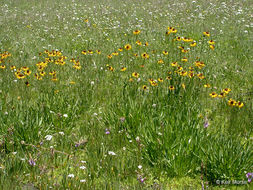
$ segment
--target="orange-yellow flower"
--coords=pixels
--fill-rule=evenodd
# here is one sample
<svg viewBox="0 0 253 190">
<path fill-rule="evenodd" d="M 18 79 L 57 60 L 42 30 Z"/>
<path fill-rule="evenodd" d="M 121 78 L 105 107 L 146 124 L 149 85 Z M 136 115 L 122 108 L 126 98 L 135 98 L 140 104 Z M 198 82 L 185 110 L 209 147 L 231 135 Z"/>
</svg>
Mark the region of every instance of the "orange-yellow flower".
<svg viewBox="0 0 253 190">
<path fill-rule="evenodd" d="M 236 106 L 237 102 L 234 100 L 230 98 L 228 102 L 228 105 L 231 106 Z"/>
<path fill-rule="evenodd" d="M 236 105 L 240 108 L 242 108 L 244 105 L 244 103 L 239 101 L 238 101 Z"/>
<path fill-rule="evenodd" d="M 148 59 L 149 57 L 149 55 L 145 52 L 144 53 L 143 52 L 141 56 L 143 57 L 141 58 Z"/>
<path fill-rule="evenodd" d="M 210 33 L 208 32 L 203 32 L 204 36 L 210 37 Z"/>
<path fill-rule="evenodd" d="M 135 72 L 133 72 L 132 75 L 133 77 L 138 78 L 139 78 L 139 73 Z"/>
<path fill-rule="evenodd" d="M 141 31 L 140 30 L 136 30 L 132 32 L 134 33 L 132 34 L 136 35 L 140 34 Z"/>
<path fill-rule="evenodd" d="M 169 89 L 170 91 L 175 90 L 175 87 L 171 85 L 170 84 Z"/>
<path fill-rule="evenodd" d="M 127 44 L 124 46 L 126 50 L 131 50 L 132 46 L 129 44 Z"/>
<path fill-rule="evenodd" d="M 210 93 L 212 94 L 208 94 L 213 98 L 214 98 L 218 96 L 218 94 L 214 92 Z"/>
</svg>

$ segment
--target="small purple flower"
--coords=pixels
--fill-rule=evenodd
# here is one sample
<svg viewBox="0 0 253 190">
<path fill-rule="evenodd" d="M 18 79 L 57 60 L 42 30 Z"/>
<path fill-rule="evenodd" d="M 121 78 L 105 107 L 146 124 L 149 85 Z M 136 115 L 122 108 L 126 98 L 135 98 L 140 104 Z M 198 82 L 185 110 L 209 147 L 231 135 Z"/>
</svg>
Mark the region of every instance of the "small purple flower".
<svg viewBox="0 0 253 190">
<path fill-rule="evenodd" d="M 109 128 L 108 130 L 106 127 L 105 131 L 105 135 L 106 133 L 107 135 L 110 134 Z"/>
<path fill-rule="evenodd" d="M 207 128 L 209 126 L 209 122 L 207 117 L 205 117 L 204 128 Z"/>
<path fill-rule="evenodd" d="M 251 183 L 253 178 L 253 173 L 247 173 L 246 176 L 248 178 L 248 182 Z"/>
<path fill-rule="evenodd" d="M 121 117 L 120 120 L 122 123 L 125 121 L 125 117 Z"/>
<path fill-rule="evenodd" d="M 31 166 L 35 166 L 36 164 L 35 160 L 33 160 L 32 158 L 28 160 L 28 162 Z"/>
<path fill-rule="evenodd" d="M 79 147 L 80 145 L 80 143 L 76 143 L 75 146 L 75 147 Z"/>
<path fill-rule="evenodd" d="M 147 178 L 143 177 L 140 175 L 137 179 L 139 182 L 144 183 L 146 179 Z"/>
</svg>

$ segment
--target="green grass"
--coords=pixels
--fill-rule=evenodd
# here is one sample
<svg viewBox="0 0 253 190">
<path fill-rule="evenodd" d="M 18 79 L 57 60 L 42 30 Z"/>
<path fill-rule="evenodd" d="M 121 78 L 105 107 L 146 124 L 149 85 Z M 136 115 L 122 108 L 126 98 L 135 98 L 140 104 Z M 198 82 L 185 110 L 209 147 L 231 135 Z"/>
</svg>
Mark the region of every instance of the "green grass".
<svg viewBox="0 0 253 190">
<path fill-rule="evenodd" d="M 250 0 L 238 1 L 184 1 L 139 1 L 135 0 L 119 1 L 115 0 L 87 1 L 75 0 L 39 1 L 11 0 L 7 2 L 0 0 L 0 50 L 2 58 L 0 65 L 0 108 L 0 189 L 162 189 L 250 189 L 253 185 L 247 182 L 246 174 L 253 171 L 252 127 L 253 123 L 253 90 L 252 11 L 253 4 Z M 31 74 L 19 80 L 14 73 L 23 67 L 29 67 Z M 175 41 L 175 37 L 188 37 L 196 41 L 197 46 L 191 47 L 189 42 Z M 211 92 L 221 93 L 226 87 L 232 90 L 223 98 L 210 96 Z M 243 102 L 243 107 L 227 105 L 230 99 Z M 188 75 L 179 74 L 180 68 L 171 66 L 172 62 L 177 62 Z M 169 27 L 174 27 L 178 33 L 165 34 Z M 58 50 L 62 55 L 52 56 L 47 51 Z M 199 60 L 206 65 L 200 69 L 194 65 Z M 211 49 L 208 43 L 211 39 L 215 41 L 215 49 Z M 48 62 L 40 71 L 38 62 Z M 194 67 L 194 77 L 189 77 L 190 67 Z M 183 46 L 189 53 L 183 53 L 177 46 Z M 142 58 L 142 53 L 148 53 L 149 59 Z M 134 35 L 133 30 L 141 30 L 140 35 Z M 130 51 L 124 48 L 126 44 L 132 45 Z M 203 35 L 204 31 L 210 32 L 210 38 Z M 92 54 L 81 54 L 85 51 L 92 50 Z M 108 58 L 114 51 L 120 54 Z M 78 68 L 80 62 L 81 69 L 75 69 L 73 60 Z M 53 71 L 57 71 L 55 77 L 49 74 Z M 4 58 L 5 51 L 12 55 Z M 141 47 L 136 44 L 137 40 L 141 40 Z M 43 70 L 47 74 L 43 76 L 39 72 Z M 211 88 L 205 88 L 204 84 L 210 84 Z M 102 54 L 97 54 L 95 50 L 100 50 Z M 126 71 L 121 71 L 121 67 L 126 67 Z M 185 56 L 188 62 L 181 61 Z M 16 70 L 9 69 L 13 64 Z M 168 55 L 163 54 L 164 50 L 168 51 Z M 67 56 L 57 62 L 61 56 Z M 176 88 L 171 91 L 168 86 Z M 64 66 L 58 63 L 65 61 Z M 142 89 L 145 84 L 148 90 Z M 164 63 L 157 64 L 162 59 Z M 200 72 L 205 77 L 201 79 Z M 171 80 L 165 79 L 169 76 Z"/>
</svg>

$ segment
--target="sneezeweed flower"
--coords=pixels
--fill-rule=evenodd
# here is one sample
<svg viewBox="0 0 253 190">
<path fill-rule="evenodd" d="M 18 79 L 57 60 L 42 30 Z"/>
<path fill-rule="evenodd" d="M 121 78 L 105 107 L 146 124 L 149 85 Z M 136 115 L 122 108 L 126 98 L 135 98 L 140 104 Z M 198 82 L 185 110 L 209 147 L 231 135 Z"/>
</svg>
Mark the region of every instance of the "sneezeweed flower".
<svg viewBox="0 0 253 190">
<path fill-rule="evenodd" d="M 151 86 L 158 86 L 158 83 L 155 81 L 153 81 L 149 84 L 151 84 Z"/>
<path fill-rule="evenodd" d="M 144 90 L 148 90 L 148 87 L 145 85 L 143 85 L 142 88 Z"/>
<path fill-rule="evenodd" d="M 81 69 L 81 65 L 76 65 L 76 64 L 72 67 L 78 70 L 80 70 Z"/>
<path fill-rule="evenodd" d="M 138 57 L 138 54 L 136 53 L 133 55 L 136 57 Z"/>
<path fill-rule="evenodd" d="M 162 78 L 158 78 L 159 83 L 160 82 L 163 82 L 163 79 Z"/>
<path fill-rule="evenodd" d="M 230 88 L 226 88 L 221 91 L 225 92 L 227 94 L 232 90 Z"/>
<path fill-rule="evenodd" d="M 131 48 L 132 48 L 130 44 L 127 44 L 123 47 L 127 50 L 131 50 Z"/>
<path fill-rule="evenodd" d="M 185 57 L 184 57 L 180 60 L 183 62 L 187 62 L 189 60 Z"/>
<path fill-rule="evenodd" d="M 236 106 L 237 102 L 234 100 L 230 98 L 228 102 L 228 105 L 234 107 L 232 106 Z"/>
<path fill-rule="evenodd" d="M 211 87 L 210 84 L 205 84 L 204 87 L 206 88 L 210 88 Z"/>
<path fill-rule="evenodd" d="M 84 22 L 87 23 L 90 21 L 88 19 L 84 19 Z"/>
<path fill-rule="evenodd" d="M 184 42 L 192 42 L 194 40 L 192 39 L 187 37 L 183 37 L 185 38 L 182 38 Z"/>
<path fill-rule="evenodd" d="M 178 72 L 179 71 L 183 70 L 183 67 L 178 65 L 177 70 L 178 68 Z"/>
<path fill-rule="evenodd" d="M 88 50 L 88 52 L 90 55 L 94 53 L 93 52 L 92 50 Z"/>
<path fill-rule="evenodd" d="M 12 70 L 16 69 L 16 66 L 13 65 L 9 68 Z"/>
<path fill-rule="evenodd" d="M 208 46 L 213 50 L 215 49 L 215 46 L 213 45 Z"/>
<path fill-rule="evenodd" d="M 210 40 L 207 42 L 211 45 L 214 45 L 216 43 L 212 40 Z"/>
<path fill-rule="evenodd" d="M 112 55 L 117 56 L 120 54 L 117 52 L 113 52 Z"/>
<path fill-rule="evenodd" d="M 165 31 L 167 32 L 164 34 L 168 35 L 172 32 L 169 31 Z"/>
<path fill-rule="evenodd" d="M 195 76 L 193 72 L 189 72 L 188 75 L 189 78 L 193 78 Z"/>
<path fill-rule="evenodd" d="M 54 76 L 51 80 L 55 82 L 59 80 L 55 77 Z"/>
<path fill-rule="evenodd" d="M 189 51 L 190 50 L 182 49 L 181 52 L 184 53 L 188 53 Z"/>
<path fill-rule="evenodd" d="M 209 37 L 210 37 L 210 33 L 208 32 L 203 32 L 203 35 Z"/>
<path fill-rule="evenodd" d="M 204 62 L 198 61 L 197 61 L 194 63 L 196 64 L 194 65 L 200 69 L 202 69 L 204 66 L 205 68 L 205 66 Z"/>
<path fill-rule="evenodd" d="M 237 107 L 242 108 L 244 105 L 244 103 L 240 101 L 239 100 L 236 104 Z"/>
<path fill-rule="evenodd" d="M 158 64 L 163 64 L 164 62 L 161 58 L 159 61 L 158 59 Z"/>
<path fill-rule="evenodd" d="M 222 98 L 226 96 L 226 93 L 222 92 L 217 96 L 220 98 Z"/>
<path fill-rule="evenodd" d="M 214 92 L 210 93 L 212 94 L 208 94 L 213 98 L 214 98 L 218 96 L 218 94 Z"/>
<path fill-rule="evenodd" d="M 133 77 L 138 78 L 139 78 L 139 73 L 135 72 L 133 72 L 132 75 Z"/>
<path fill-rule="evenodd" d="M 114 71 L 114 68 L 111 66 L 110 66 L 107 68 L 111 71 Z"/>
<path fill-rule="evenodd" d="M 0 65 L 0 69 L 5 69 L 7 67 L 4 65 Z"/>
<path fill-rule="evenodd" d="M 147 59 L 149 58 L 149 55 L 145 52 L 141 54 L 142 58 Z"/>
<path fill-rule="evenodd" d="M 98 54 L 101 54 L 101 50 L 96 50 L 97 55 Z"/>
<path fill-rule="evenodd" d="M 171 85 L 169 87 L 170 92 L 171 91 L 175 90 L 175 87 Z"/>
<path fill-rule="evenodd" d="M 172 77 L 171 76 L 167 76 L 166 79 L 168 80 L 172 80 Z"/>
<path fill-rule="evenodd" d="M 42 71 L 40 73 L 41 76 L 45 76 L 46 74 L 46 72 Z"/>
<path fill-rule="evenodd" d="M 112 55 L 111 54 L 107 56 L 108 59 L 112 59 Z"/>
<path fill-rule="evenodd" d="M 182 46 L 178 46 L 178 49 L 183 50 L 185 48 Z"/>
<path fill-rule="evenodd" d="M 192 47 L 194 47 L 198 44 L 196 42 L 192 42 L 190 45 Z"/>
<path fill-rule="evenodd" d="M 171 33 L 177 33 L 177 30 L 174 28 L 172 28 L 171 31 Z"/>
<path fill-rule="evenodd" d="M 122 67 L 120 71 L 123 71 L 121 72 L 126 71 L 127 68 L 126 67 Z"/>
<path fill-rule="evenodd" d="M 137 45 L 141 46 L 142 44 L 140 40 L 137 40 L 136 43 Z"/>
<path fill-rule="evenodd" d="M 149 43 L 147 42 L 146 41 L 144 45 L 146 46 L 149 46 Z"/>
<path fill-rule="evenodd" d="M 24 66 L 25 67 L 20 68 L 24 71 L 29 70 L 29 68 Z"/>
<path fill-rule="evenodd" d="M 16 77 L 19 79 L 24 79 L 25 77 L 26 76 L 21 73 L 16 73 Z"/>
<path fill-rule="evenodd" d="M 132 34 L 136 35 L 140 34 L 141 31 L 140 30 L 136 30 L 132 32 L 134 33 Z"/>
<path fill-rule="evenodd" d="M 29 76 L 32 72 L 30 71 L 32 70 L 27 70 L 23 72 L 25 73 L 24 74 Z"/>
<path fill-rule="evenodd" d="M 177 37 L 176 40 L 177 41 L 181 41 L 181 37 Z"/>
<path fill-rule="evenodd" d="M 201 73 L 200 73 L 196 75 L 198 76 L 198 78 L 202 80 L 203 79 L 206 77 Z"/>
<path fill-rule="evenodd" d="M 122 52 L 123 50 L 123 48 L 119 48 L 118 51 Z"/>
<path fill-rule="evenodd" d="M 177 62 L 173 62 L 172 64 L 171 62 L 171 66 L 175 67 L 179 66 Z"/>
<path fill-rule="evenodd" d="M 26 80 L 25 84 L 28 88 L 30 85 L 31 84 L 27 81 Z"/>
<path fill-rule="evenodd" d="M 164 50 L 162 53 L 165 55 L 168 55 L 168 51 Z"/>
<path fill-rule="evenodd" d="M 83 49 L 82 54 L 86 55 L 87 53 L 88 52 L 84 50 Z"/>
<path fill-rule="evenodd" d="M 179 74 L 182 76 L 187 76 L 188 72 L 187 74 L 187 71 L 181 71 Z"/>
</svg>

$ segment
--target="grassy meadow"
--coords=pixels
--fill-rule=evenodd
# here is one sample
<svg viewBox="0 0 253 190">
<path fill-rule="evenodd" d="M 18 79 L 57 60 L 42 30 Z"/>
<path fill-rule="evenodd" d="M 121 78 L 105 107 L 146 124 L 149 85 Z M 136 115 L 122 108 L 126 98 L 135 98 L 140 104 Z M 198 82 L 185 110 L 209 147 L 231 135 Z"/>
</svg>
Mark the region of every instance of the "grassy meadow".
<svg viewBox="0 0 253 190">
<path fill-rule="evenodd" d="M 253 97 L 253 2 L 249 0 L 197 0 L 193 1 L 181 0 L 147 0 L 143 1 L 135 0 L 120 1 L 116 0 L 39 0 L 0 0 L 0 175 L 0 189 L 203 189 L 249 189 L 253 188 Z"/>
</svg>

